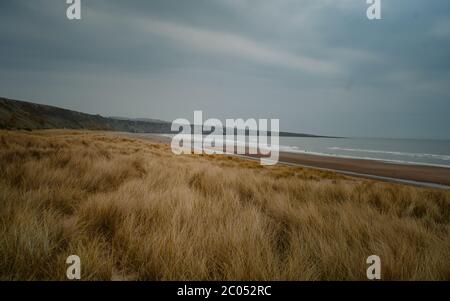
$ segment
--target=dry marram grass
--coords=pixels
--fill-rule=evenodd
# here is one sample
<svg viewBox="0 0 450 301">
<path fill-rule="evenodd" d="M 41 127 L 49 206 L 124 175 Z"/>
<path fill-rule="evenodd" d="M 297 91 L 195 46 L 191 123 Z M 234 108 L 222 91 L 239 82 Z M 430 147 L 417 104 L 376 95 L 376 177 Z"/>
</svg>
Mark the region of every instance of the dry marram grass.
<svg viewBox="0 0 450 301">
<path fill-rule="evenodd" d="M 382 258 L 382 279 L 450 279 L 450 192 L 431 190 L 350 178 L 331 173 L 290 167 L 260 167 L 258 163 L 230 157 L 204 156 L 174 156 L 167 145 L 100 132 L 49 131 L 27 133 L 2 131 L 0 137 L 0 279 L 28 280 L 65 279 L 67 255 L 78 254 L 82 262 L 82 276 L 84 280 L 116 279 L 175 280 L 339 280 L 366 279 L 366 258 L 375 253 Z"/>
</svg>

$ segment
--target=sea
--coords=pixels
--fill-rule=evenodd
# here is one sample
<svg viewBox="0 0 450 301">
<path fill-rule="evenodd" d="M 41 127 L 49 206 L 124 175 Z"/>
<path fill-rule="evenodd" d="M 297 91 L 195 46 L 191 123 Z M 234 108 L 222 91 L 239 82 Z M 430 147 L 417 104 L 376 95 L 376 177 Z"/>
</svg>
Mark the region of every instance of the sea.
<svg viewBox="0 0 450 301">
<path fill-rule="evenodd" d="M 363 159 L 380 161 L 392 163 L 436 166 L 450 168 L 450 140 L 433 140 L 411 139 L 353 138 L 302 138 L 280 137 L 280 151 L 345 158 Z"/>
</svg>

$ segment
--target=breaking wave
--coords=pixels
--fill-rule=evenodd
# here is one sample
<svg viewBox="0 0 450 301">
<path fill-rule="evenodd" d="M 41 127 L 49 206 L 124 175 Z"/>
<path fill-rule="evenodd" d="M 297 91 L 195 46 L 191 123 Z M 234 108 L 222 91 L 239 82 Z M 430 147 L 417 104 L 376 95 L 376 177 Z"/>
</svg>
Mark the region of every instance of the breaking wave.
<svg viewBox="0 0 450 301">
<path fill-rule="evenodd" d="M 389 151 L 375 150 L 365 149 L 355 149 L 349 148 L 333 147 L 328 148 L 331 150 L 335 150 L 351 152 L 369 153 L 376 154 L 385 154 L 392 155 L 409 157 L 416 158 L 421 158 L 436 159 L 441 160 L 450 161 L 450 155 L 433 154 L 421 153 L 411 153 L 407 152 Z"/>
</svg>

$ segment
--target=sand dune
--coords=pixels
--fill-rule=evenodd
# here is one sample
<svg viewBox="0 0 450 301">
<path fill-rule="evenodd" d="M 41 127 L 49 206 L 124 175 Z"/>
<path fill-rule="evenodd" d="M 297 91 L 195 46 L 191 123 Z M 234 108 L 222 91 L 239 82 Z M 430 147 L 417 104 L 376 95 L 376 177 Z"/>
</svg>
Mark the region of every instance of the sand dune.
<svg viewBox="0 0 450 301">
<path fill-rule="evenodd" d="M 65 279 L 67 255 L 78 254 L 82 262 L 82 279 L 159 280 L 334 280 L 366 279 L 366 257 L 375 254 L 381 256 L 383 279 L 450 279 L 450 192 L 442 190 L 423 189 L 346 177 L 333 173 L 286 166 L 263 167 L 252 161 L 222 156 L 174 156 L 167 145 L 109 134 L 90 132 L 47 131 L 43 132 L 0 132 L 0 242 L 0 279 Z"/>
</svg>

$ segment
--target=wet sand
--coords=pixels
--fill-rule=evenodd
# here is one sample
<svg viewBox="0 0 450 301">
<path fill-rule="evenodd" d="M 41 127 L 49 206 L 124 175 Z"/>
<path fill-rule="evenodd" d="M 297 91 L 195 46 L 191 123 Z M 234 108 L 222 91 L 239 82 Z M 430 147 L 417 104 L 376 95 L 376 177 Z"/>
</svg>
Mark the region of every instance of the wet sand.
<svg viewBox="0 0 450 301">
<path fill-rule="evenodd" d="M 289 153 L 280 153 L 280 162 L 290 163 L 339 171 L 346 171 L 354 173 L 406 180 L 420 182 L 431 183 L 450 186 L 450 168 L 439 167 L 419 165 L 408 165 L 387 163 L 379 161 L 355 159 L 339 158 L 323 156 Z"/>
</svg>

